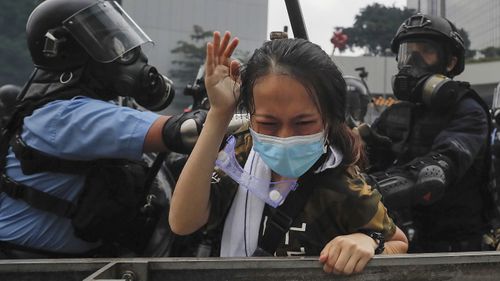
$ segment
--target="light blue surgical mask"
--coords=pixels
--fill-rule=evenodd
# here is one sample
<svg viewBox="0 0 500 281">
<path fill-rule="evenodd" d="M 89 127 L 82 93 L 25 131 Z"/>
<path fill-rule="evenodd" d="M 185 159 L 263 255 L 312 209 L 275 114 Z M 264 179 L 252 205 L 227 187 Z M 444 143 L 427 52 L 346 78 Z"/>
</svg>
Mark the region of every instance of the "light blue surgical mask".
<svg viewBox="0 0 500 281">
<path fill-rule="evenodd" d="M 289 178 L 297 178 L 306 173 L 322 155 L 326 152 L 325 137 L 324 131 L 315 134 L 302 136 L 296 136 L 284 138 L 260 134 L 251 129 L 250 130 L 253 140 L 253 149 L 258 152 L 263 161 L 267 164 L 270 169 L 282 176 Z"/>
<path fill-rule="evenodd" d="M 216 166 L 226 173 L 230 177 L 235 181 L 248 190 L 255 196 L 271 206 L 275 208 L 282 204 L 290 191 L 295 190 L 297 186 L 297 182 L 295 179 L 291 179 L 273 182 L 268 178 L 260 178 L 245 171 L 244 168 L 239 165 L 235 155 L 235 147 L 236 141 L 233 135 L 227 139 L 224 149 L 218 153 L 218 157 L 215 162 Z"/>
</svg>

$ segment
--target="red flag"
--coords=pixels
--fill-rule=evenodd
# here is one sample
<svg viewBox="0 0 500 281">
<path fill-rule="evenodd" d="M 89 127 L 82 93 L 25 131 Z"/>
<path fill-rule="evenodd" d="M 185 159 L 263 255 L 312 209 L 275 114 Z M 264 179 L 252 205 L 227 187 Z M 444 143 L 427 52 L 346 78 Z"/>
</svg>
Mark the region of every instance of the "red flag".
<svg viewBox="0 0 500 281">
<path fill-rule="evenodd" d="M 341 29 L 339 29 L 335 31 L 330 41 L 335 46 L 333 47 L 342 51 L 346 49 L 346 45 L 348 40 L 348 36 L 347 35 L 343 33 Z"/>
</svg>

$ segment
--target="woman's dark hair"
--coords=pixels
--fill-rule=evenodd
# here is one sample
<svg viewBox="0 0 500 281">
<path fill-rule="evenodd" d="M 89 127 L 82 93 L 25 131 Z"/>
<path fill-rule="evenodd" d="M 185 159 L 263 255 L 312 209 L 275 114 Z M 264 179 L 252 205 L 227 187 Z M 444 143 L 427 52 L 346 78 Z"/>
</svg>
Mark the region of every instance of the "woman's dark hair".
<svg viewBox="0 0 500 281">
<path fill-rule="evenodd" d="M 346 84 L 341 73 L 333 61 L 319 46 L 304 39 L 279 39 L 265 42 L 262 47 L 256 50 L 241 72 L 241 91 L 239 103 L 240 109 L 253 114 L 254 110 L 253 89 L 258 79 L 272 73 L 288 75 L 299 81 L 310 93 L 317 105 L 326 127 L 328 141 L 342 151 L 344 157 L 343 165 L 362 164 L 365 158 L 360 138 L 352 133 L 351 129 L 345 124 Z"/>
</svg>

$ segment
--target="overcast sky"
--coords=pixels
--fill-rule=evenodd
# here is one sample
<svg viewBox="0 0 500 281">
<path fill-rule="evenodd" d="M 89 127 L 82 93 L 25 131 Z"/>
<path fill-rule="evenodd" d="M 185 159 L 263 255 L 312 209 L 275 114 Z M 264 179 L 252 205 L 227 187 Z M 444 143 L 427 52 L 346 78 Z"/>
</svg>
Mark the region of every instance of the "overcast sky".
<svg viewBox="0 0 500 281">
<path fill-rule="evenodd" d="M 330 39 L 336 26 L 349 27 L 353 25 L 355 16 L 359 13 L 361 9 L 373 3 L 379 3 L 386 6 L 395 6 L 401 8 L 406 6 L 406 0 L 300 0 L 301 8 L 309 38 L 309 40 L 320 45 L 329 55 L 332 51 L 334 46 L 330 43 Z M 269 0 L 268 21 L 268 31 L 282 30 L 285 25 L 289 26 L 289 33 L 291 33 L 291 28 L 284 0 Z"/>
</svg>

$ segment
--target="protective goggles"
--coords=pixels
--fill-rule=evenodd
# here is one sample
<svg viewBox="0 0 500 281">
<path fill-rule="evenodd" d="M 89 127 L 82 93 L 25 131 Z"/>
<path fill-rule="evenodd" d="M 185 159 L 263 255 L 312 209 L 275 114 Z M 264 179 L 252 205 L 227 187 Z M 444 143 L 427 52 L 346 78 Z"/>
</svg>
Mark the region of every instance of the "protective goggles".
<svg viewBox="0 0 500 281">
<path fill-rule="evenodd" d="M 405 41 L 400 44 L 398 53 L 397 57 L 398 65 L 398 69 L 402 69 L 404 66 L 415 66 L 424 69 L 434 66 L 438 64 L 442 61 L 443 55 L 442 48 L 436 43 L 432 41 L 428 40 L 422 40 L 420 41 Z"/>
</svg>

